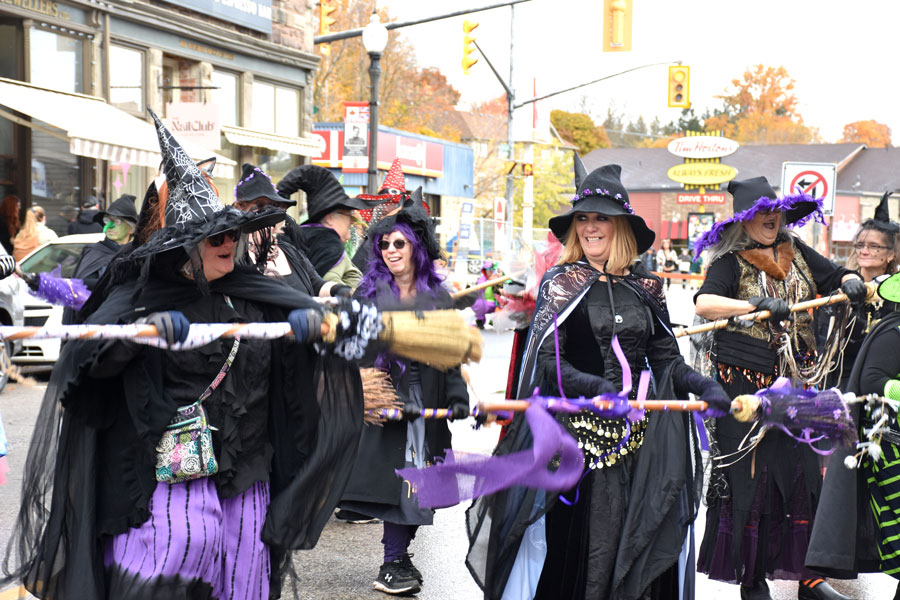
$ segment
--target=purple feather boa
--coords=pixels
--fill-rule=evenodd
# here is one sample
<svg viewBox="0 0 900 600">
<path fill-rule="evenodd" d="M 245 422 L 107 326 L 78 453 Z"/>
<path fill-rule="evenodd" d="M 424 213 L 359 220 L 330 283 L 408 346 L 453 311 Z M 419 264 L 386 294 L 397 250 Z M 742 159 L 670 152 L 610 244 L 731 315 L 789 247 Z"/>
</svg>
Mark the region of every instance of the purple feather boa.
<svg viewBox="0 0 900 600">
<path fill-rule="evenodd" d="M 730 219 L 715 223 L 711 229 L 698 238 L 694 245 L 694 255 L 698 256 L 703 250 L 718 243 L 727 226 L 737 222 L 744 222 L 752 220 L 758 212 L 765 210 L 778 210 L 784 213 L 794 208 L 801 202 L 815 203 L 815 208 L 807 215 L 792 223 L 786 223 L 787 227 L 796 228 L 801 227 L 813 219 L 825 225 L 824 216 L 822 210 L 823 200 L 804 194 L 792 194 L 781 198 L 771 199 L 767 197 L 761 197 L 751 208 L 737 213 Z"/>
<path fill-rule="evenodd" d="M 79 311 L 89 297 L 91 292 L 80 279 L 60 277 L 62 267 L 58 266 L 51 273 L 39 273 L 39 287 L 29 293 L 51 304 L 64 306 Z"/>
</svg>

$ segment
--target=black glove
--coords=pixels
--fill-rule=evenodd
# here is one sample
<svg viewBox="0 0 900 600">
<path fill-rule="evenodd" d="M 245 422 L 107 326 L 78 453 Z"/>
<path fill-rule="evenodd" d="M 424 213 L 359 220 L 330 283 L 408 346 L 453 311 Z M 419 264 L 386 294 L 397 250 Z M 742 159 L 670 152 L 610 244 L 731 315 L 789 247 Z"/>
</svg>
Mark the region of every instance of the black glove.
<svg viewBox="0 0 900 600">
<path fill-rule="evenodd" d="M 0 280 L 7 277 L 15 272 L 16 262 L 12 256 L 4 255 L 0 257 Z"/>
<path fill-rule="evenodd" d="M 590 398 L 603 394 L 617 394 L 620 390 L 615 385 L 605 378 L 578 370 L 566 362 L 560 366 L 563 389 L 559 392 L 564 392 L 567 397 L 575 397 L 582 396 Z M 554 384 L 557 380 L 555 363 L 545 373 L 545 377 Z"/>
<path fill-rule="evenodd" d="M 35 273 L 26 272 L 22 272 L 21 276 L 31 290 L 36 291 L 39 289 L 40 283 L 40 275 Z"/>
<path fill-rule="evenodd" d="M 864 302 L 866 298 L 868 290 L 864 283 L 861 279 L 853 277 L 844 282 L 841 286 L 841 290 L 848 298 L 851 304 L 855 306 Z"/>
<path fill-rule="evenodd" d="M 138 322 L 155 326 L 160 337 L 164 339 L 168 345 L 172 345 L 176 343 L 182 343 L 187 339 L 190 328 L 190 322 L 181 311 L 166 311 L 162 312 L 153 313 Z"/>
<path fill-rule="evenodd" d="M 725 416 L 730 413 L 732 401 L 720 384 L 711 380 L 707 380 L 703 387 L 702 392 L 699 396 L 699 399 L 708 403 L 708 407 L 705 411 L 701 412 L 701 416 L 705 418 L 720 418 Z"/>
<path fill-rule="evenodd" d="M 412 403 L 406 403 L 403 407 L 402 412 L 405 419 L 409 421 L 414 421 L 421 416 L 421 408 L 416 405 Z"/>
<path fill-rule="evenodd" d="M 290 324 L 293 331 L 298 342 L 303 343 L 310 343 L 321 338 L 322 312 L 317 309 L 312 308 L 310 309 L 297 309 L 289 313 L 287 320 Z"/>
<path fill-rule="evenodd" d="M 788 319 L 790 315 L 790 307 L 785 300 L 779 298 L 775 298 L 759 296 L 749 298 L 749 302 L 760 311 L 766 310 L 771 313 L 770 320 L 777 323 Z"/>
<path fill-rule="evenodd" d="M 451 407 L 451 413 L 448 420 L 459 420 L 468 418 L 471 414 L 470 408 L 466 405 L 460 404 L 456 404 Z"/>
<path fill-rule="evenodd" d="M 351 299 L 353 291 L 351 287 L 346 285 L 340 284 L 336 284 L 331 287 L 330 292 L 330 296 L 344 299 L 349 300 Z"/>
<path fill-rule="evenodd" d="M 677 391 L 681 393 L 689 392 L 699 397 L 699 399 L 708 403 L 708 408 L 700 414 L 706 418 L 717 418 L 722 417 L 729 413 L 731 408 L 731 400 L 720 385 L 716 382 L 698 373 L 681 361 L 673 370 L 673 383 Z"/>
</svg>

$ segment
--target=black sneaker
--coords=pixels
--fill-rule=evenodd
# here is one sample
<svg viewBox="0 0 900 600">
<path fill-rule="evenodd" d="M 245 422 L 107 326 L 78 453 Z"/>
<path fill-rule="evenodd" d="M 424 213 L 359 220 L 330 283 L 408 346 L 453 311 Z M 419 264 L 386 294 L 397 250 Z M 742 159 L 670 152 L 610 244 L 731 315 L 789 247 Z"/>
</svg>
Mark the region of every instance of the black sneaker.
<svg viewBox="0 0 900 600">
<path fill-rule="evenodd" d="M 406 567 L 409 571 L 411 575 L 417 579 L 420 584 L 424 584 L 424 579 L 420 571 L 416 568 L 412 562 L 411 557 L 414 555 L 410 553 L 406 553 L 398 559 L 402 565 Z"/>
<path fill-rule="evenodd" d="M 373 583 L 373 588 L 379 591 L 390 594 L 399 595 L 410 595 L 415 594 L 421 591 L 421 586 L 416 578 L 403 563 L 402 559 L 398 558 L 391 562 L 386 562 L 381 566 L 378 577 Z"/>
</svg>

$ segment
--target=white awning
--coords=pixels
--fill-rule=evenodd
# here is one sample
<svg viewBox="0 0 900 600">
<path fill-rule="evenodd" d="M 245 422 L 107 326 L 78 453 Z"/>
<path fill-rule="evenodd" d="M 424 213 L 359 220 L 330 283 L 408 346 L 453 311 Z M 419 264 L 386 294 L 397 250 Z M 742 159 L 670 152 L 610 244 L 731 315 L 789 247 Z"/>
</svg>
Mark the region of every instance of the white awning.
<svg viewBox="0 0 900 600">
<path fill-rule="evenodd" d="M 154 125 L 106 103 L 103 99 L 91 96 L 53 91 L 15 80 L 0 78 L 0 104 L 18 112 L 62 130 L 61 134 L 16 116 L 0 107 L 0 115 L 17 123 L 69 139 L 71 154 L 116 162 L 123 162 L 157 169 L 162 161 Z M 216 160 L 215 177 L 233 178 L 236 162 L 185 140 L 178 141 L 195 162 L 215 156 Z"/>
<path fill-rule="evenodd" d="M 221 130 L 228 141 L 239 146 L 245 146 L 260 147 L 277 151 L 282 151 L 292 154 L 303 156 L 317 156 L 322 153 L 321 140 L 317 138 L 305 138 L 284 136 L 236 127 L 222 125 Z"/>
</svg>

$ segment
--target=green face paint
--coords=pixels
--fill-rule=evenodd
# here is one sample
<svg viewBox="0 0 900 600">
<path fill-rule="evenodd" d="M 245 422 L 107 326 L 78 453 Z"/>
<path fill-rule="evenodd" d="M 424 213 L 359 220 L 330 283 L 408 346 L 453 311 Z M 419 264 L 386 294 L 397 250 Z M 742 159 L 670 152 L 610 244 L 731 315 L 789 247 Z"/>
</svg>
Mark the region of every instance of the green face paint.
<svg viewBox="0 0 900 600">
<path fill-rule="evenodd" d="M 113 221 L 109 221 L 104 227 L 104 232 L 107 238 L 114 242 L 121 244 L 127 243 L 131 238 L 133 231 L 133 227 L 128 221 L 121 221 L 118 225 Z"/>
</svg>

